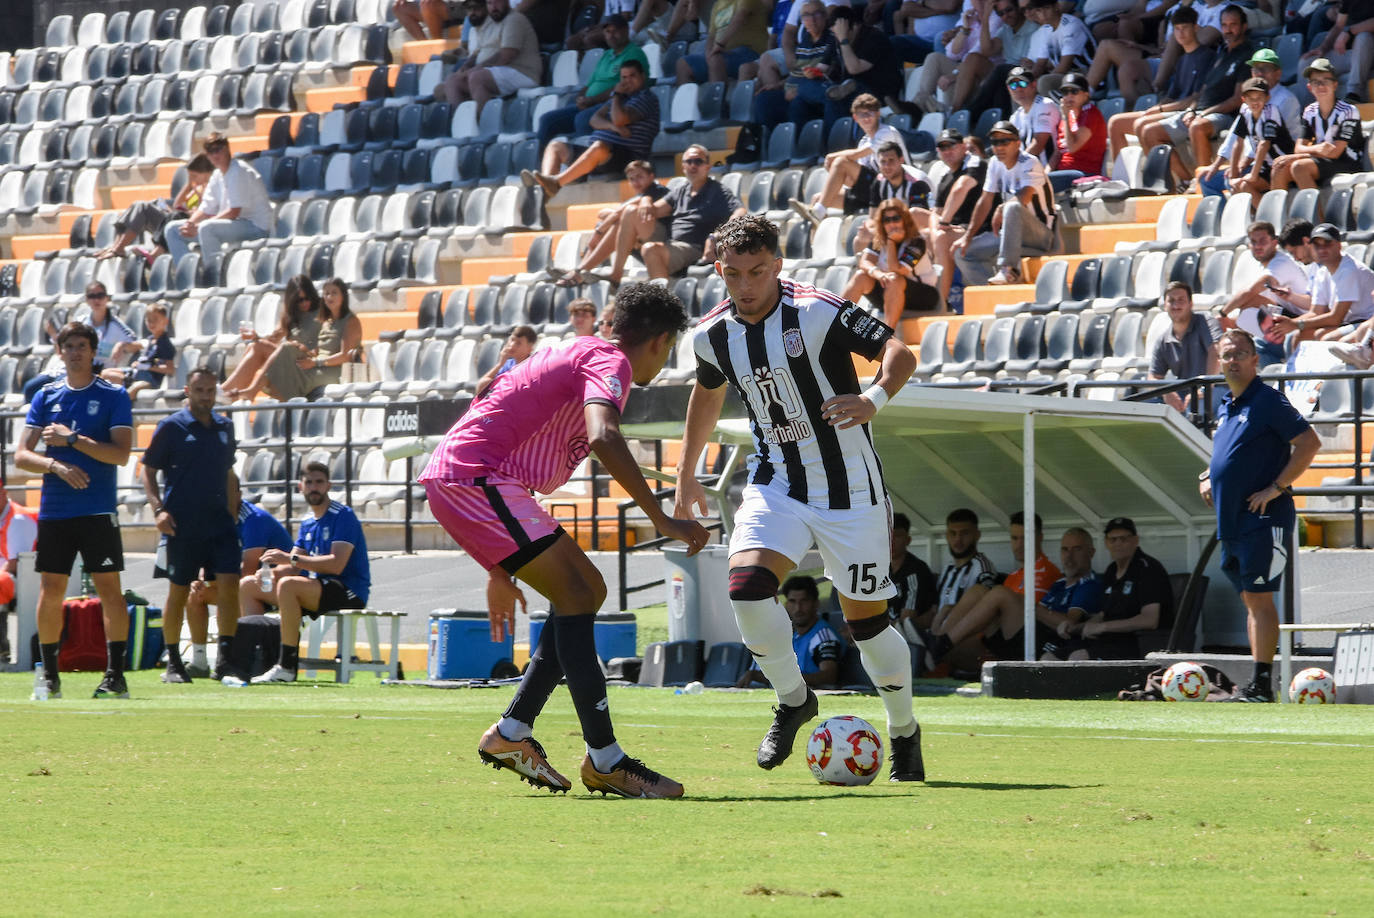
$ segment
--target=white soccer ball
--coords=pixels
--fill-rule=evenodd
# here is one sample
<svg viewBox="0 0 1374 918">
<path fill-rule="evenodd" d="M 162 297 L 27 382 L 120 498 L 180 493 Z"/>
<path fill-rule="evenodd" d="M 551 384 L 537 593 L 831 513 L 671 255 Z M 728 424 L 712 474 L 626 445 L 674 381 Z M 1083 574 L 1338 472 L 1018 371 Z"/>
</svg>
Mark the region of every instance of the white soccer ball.
<svg viewBox="0 0 1374 918">
<path fill-rule="evenodd" d="M 1336 703 L 1336 687 L 1333 676 L 1324 669 L 1313 667 L 1301 670 L 1292 679 L 1289 689 L 1290 701 L 1301 704 L 1321 704 Z"/>
<path fill-rule="evenodd" d="M 806 759 L 813 776 L 822 784 L 841 786 L 857 786 L 870 784 L 880 771 L 884 757 L 883 742 L 879 733 L 869 722 L 857 716 L 845 715 L 829 718 L 816 727 L 808 740 Z"/>
<path fill-rule="evenodd" d="M 1166 670 L 1162 682 L 1162 693 L 1166 701 L 1205 701 L 1210 691 L 1210 682 L 1204 669 L 1198 664 L 1191 662 L 1180 662 L 1172 665 Z"/>
</svg>

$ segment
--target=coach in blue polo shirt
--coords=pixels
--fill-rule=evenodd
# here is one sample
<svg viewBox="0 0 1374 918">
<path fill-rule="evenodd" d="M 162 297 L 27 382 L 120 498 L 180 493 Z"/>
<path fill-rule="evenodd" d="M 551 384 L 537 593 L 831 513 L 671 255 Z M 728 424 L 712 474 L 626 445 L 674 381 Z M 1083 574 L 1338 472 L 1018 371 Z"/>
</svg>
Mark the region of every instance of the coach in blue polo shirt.
<svg viewBox="0 0 1374 918">
<path fill-rule="evenodd" d="M 1307 469 L 1321 446 L 1319 436 L 1281 393 L 1258 379 L 1259 360 L 1253 337 L 1236 328 L 1225 333 L 1218 342 L 1221 371 L 1231 392 L 1221 400 L 1210 468 L 1199 476 L 1201 497 L 1216 510 L 1218 535 L 1222 549 L 1222 566 L 1242 598 L 1248 613 L 1250 646 L 1255 663 L 1253 680 L 1233 696 L 1234 701 L 1273 702 L 1271 666 L 1279 634 L 1278 617 L 1273 595 L 1278 590 L 1287 556 L 1286 544 L 1297 519 L 1290 486 Z"/>
<path fill-rule="evenodd" d="M 186 385 L 187 406 L 160 421 L 143 456 L 143 484 L 163 540 L 159 547 L 158 566 L 170 582 L 163 617 L 163 632 L 169 661 L 161 680 L 172 684 L 192 681 L 181 657 L 179 642 L 191 584 L 206 572 L 214 576 L 219 601 L 217 611 L 219 653 L 212 678 L 218 680 L 227 674 L 228 651 L 237 628 L 240 551 L 235 515 L 237 489 L 232 481 L 236 444 L 231 420 L 213 411 L 218 379 L 212 371 L 198 367 L 189 373 Z M 161 494 L 158 485 L 158 472 L 162 474 Z"/>
</svg>

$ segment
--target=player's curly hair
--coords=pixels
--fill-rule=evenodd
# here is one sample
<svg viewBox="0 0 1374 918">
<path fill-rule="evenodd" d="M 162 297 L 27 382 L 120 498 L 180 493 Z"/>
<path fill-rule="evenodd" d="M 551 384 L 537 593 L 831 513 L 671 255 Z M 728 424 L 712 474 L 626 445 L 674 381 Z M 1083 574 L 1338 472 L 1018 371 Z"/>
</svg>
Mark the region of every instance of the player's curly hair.
<svg viewBox="0 0 1374 918">
<path fill-rule="evenodd" d="M 728 251 L 736 253 L 751 254 L 763 251 L 773 254 L 778 253 L 779 235 L 776 225 L 762 216 L 747 214 L 729 219 L 714 232 L 717 253 Z"/>
<path fill-rule="evenodd" d="M 665 332 L 680 334 L 688 327 L 687 311 L 682 301 L 664 286 L 650 283 L 631 283 L 621 287 L 617 295 L 612 328 L 612 333 L 622 344 L 632 346 L 654 338 Z"/>
</svg>

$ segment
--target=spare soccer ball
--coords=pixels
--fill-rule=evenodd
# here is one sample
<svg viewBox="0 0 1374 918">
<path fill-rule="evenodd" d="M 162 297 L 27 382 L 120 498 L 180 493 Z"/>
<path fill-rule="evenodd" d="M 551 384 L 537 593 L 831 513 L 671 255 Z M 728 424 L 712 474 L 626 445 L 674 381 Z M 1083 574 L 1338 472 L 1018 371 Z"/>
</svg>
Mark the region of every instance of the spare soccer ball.
<svg viewBox="0 0 1374 918">
<path fill-rule="evenodd" d="M 1190 662 L 1180 662 L 1172 665 L 1165 671 L 1162 683 L 1162 693 L 1166 701 L 1205 701 L 1210 691 L 1210 683 L 1206 672 L 1200 665 Z"/>
<path fill-rule="evenodd" d="M 828 718 L 814 729 L 807 744 L 807 763 L 815 779 L 822 784 L 841 786 L 857 786 L 870 784 L 880 771 L 884 757 L 882 740 L 877 730 L 867 721 L 857 716 L 846 715 Z"/>
<path fill-rule="evenodd" d="M 1290 683 L 1289 692 L 1290 701 L 1302 704 L 1319 704 L 1336 703 L 1336 687 L 1332 675 L 1323 669 L 1313 667 L 1302 670 L 1295 675 Z"/>
</svg>

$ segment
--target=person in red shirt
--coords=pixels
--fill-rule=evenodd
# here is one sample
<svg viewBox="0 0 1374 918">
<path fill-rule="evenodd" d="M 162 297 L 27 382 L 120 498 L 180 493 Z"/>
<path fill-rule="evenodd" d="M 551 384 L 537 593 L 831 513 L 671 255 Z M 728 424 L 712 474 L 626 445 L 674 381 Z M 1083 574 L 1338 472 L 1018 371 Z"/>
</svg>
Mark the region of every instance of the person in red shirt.
<svg viewBox="0 0 1374 918">
<path fill-rule="evenodd" d="M 1106 121 L 1100 110 L 1090 100 L 1090 92 L 1086 79 L 1079 73 L 1068 73 L 1061 84 L 1060 119 L 1058 126 L 1055 151 L 1051 158 L 1049 179 L 1056 193 L 1067 190 L 1077 178 L 1102 175 L 1108 143 L 1108 129 Z"/>
</svg>

